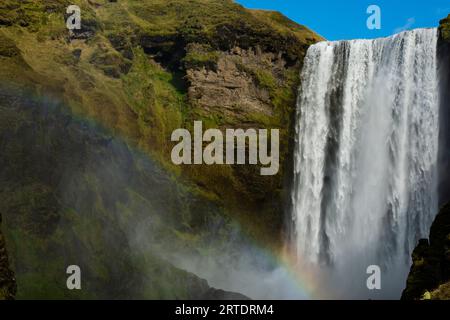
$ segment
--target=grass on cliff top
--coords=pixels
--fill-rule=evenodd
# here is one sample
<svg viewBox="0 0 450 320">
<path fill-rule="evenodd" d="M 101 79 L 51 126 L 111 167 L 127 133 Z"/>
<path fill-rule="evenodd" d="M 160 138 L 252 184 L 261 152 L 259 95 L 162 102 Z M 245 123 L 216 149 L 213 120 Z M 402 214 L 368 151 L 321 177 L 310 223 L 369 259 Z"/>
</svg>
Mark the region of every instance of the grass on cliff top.
<svg viewBox="0 0 450 320">
<path fill-rule="evenodd" d="M 442 37 L 445 41 L 450 42 L 450 13 L 446 18 L 440 21 L 440 26 L 439 28 L 441 32 Z"/>
</svg>

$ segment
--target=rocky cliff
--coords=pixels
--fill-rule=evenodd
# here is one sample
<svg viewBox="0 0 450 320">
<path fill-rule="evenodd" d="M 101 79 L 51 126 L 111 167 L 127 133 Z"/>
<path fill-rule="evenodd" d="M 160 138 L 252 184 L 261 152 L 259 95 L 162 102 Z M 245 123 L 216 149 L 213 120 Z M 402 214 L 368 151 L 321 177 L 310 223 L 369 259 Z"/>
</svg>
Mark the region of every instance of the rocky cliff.
<svg viewBox="0 0 450 320">
<path fill-rule="evenodd" d="M 413 262 L 410 273 L 407 280 L 407 285 L 402 295 L 402 299 L 410 300 L 413 299 L 450 299 L 450 203 L 441 208 L 432 226 L 430 232 L 429 240 L 425 239 L 420 240 L 412 255 Z"/>
<path fill-rule="evenodd" d="M 266 222 L 248 230 L 255 237 L 278 238 L 280 231 L 285 168 L 291 139 L 291 118 L 294 109 L 301 62 L 308 46 L 322 39 L 306 28 L 293 22 L 276 12 L 247 10 L 229 0 L 191 1 L 105 1 L 95 0 L 70 2 L 81 6 L 82 29 L 70 32 L 65 28 L 64 13 L 69 2 L 64 0 L 42 1 L 7 1 L 2 2 L 0 9 L 3 38 L 15 48 L 25 64 L 42 78 L 34 80 L 43 85 L 43 92 L 57 92 L 77 114 L 88 117 L 113 130 L 158 159 L 165 168 L 192 184 L 207 197 L 225 206 L 233 217 L 245 223 L 254 221 L 255 215 Z M 175 167 L 170 160 L 170 133 L 177 127 L 191 128 L 194 120 L 202 120 L 206 127 L 231 128 L 279 128 L 281 132 L 280 141 L 281 169 L 278 175 L 271 177 L 259 177 L 259 168 L 250 166 L 193 166 Z M 11 69 L 3 73 L 5 78 L 27 77 L 27 73 L 19 76 Z"/>
<path fill-rule="evenodd" d="M 441 209 L 434 221 L 430 230 L 429 239 L 421 239 L 412 254 L 413 263 L 407 281 L 406 287 L 402 294 L 402 299 L 408 300 L 417 299 L 450 299 L 450 204 L 446 204 Z M 439 31 L 438 52 L 441 91 L 440 124 L 439 177 L 439 199 L 440 203 L 447 203 L 450 199 L 450 179 L 448 175 L 450 167 L 450 128 L 449 124 L 450 116 L 450 106 L 448 102 L 450 97 L 450 16 L 440 21 Z"/>
<path fill-rule="evenodd" d="M 0 3 L 0 212 L 4 219 L 3 228 L 11 265 L 17 276 L 18 298 L 196 298 L 207 295 L 226 297 L 222 291 L 212 292 L 206 282 L 172 265 L 164 255 L 168 250 L 202 256 L 225 251 L 230 242 L 242 243 L 242 236 L 236 236 L 236 221 L 246 233 L 246 237 L 277 245 L 281 235 L 284 176 L 292 135 L 291 126 L 302 59 L 307 47 L 322 38 L 275 12 L 248 10 L 228 0 L 150 0 L 144 1 L 68 0 L 5 0 Z M 170 160 L 172 130 L 182 127 L 191 128 L 194 120 L 202 120 L 206 127 L 231 128 L 280 128 L 281 171 L 274 177 L 260 177 L 258 167 L 240 166 L 174 166 Z M 66 290 L 64 269 L 71 264 L 81 265 L 87 289 L 78 292 Z M 65 26 L 66 8 L 71 3 L 81 7 L 82 29 L 70 31 Z"/>
</svg>

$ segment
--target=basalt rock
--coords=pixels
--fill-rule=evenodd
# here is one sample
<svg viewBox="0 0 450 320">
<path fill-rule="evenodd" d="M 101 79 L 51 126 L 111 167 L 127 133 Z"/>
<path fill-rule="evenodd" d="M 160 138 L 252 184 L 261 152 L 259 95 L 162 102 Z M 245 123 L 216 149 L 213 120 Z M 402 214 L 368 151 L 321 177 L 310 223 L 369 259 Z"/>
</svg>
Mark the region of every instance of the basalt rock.
<svg viewBox="0 0 450 320">
<path fill-rule="evenodd" d="M 406 300 L 429 299 L 440 299 L 450 296 L 449 286 L 450 278 L 450 204 L 443 206 L 433 223 L 430 232 L 429 240 L 425 239 L 420 240 L 412 255 L 413 263 L 407 281 L 406 287 L 402 294 L 402 299 Z"/>
</svg>

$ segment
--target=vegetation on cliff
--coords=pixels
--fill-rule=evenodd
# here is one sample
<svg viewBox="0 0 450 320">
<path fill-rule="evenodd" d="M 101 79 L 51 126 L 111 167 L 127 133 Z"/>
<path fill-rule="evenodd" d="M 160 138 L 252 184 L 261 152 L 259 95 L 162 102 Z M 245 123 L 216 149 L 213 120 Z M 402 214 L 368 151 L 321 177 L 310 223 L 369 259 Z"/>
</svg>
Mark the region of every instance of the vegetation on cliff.
<svg viewBox="0 0 450 320">
<path fill-rule="evenodd" d="M 158 256 L 168 242 L 174 250 L 182 248 L 200 256 L 211 254 L 210 250 L 222 250 L 233 227 L 232 219 L 239 220 L 251 237 L 274 243 L 279 239 L 282 222 L 283 161 L 288 158 L 291 124 L 302 59 L 309 45 L 322 39 L 309 30 L 274 12 L 248 10 L 228 0 L 150 0 L 144 1 L 68 0 L 5 0 L 0 3 L 0 136 L 2 141 L 0 155 L 0 212 L 4 218 L 4 231 L 12 265 L 17 275 L 18 297 L 65 298 L 197 298 L 209 290 L 205 282 L 172 266 Z M 175 128 L 192 126 L 193 120 L 201 120 L 209 127 L 279 127 L 281 134 L 281 172 L 275 177 L 260 177 L 258 167 L 202 166 L 176 167 L 170 161 L 170 135 Z M 85 292 L 70 292 L 64 289 L 65 265 L 80 263 L 91 286 Z M 69 32 L 65 25 L 65 9 L 70 4 L 80 5 L 82 12 L 82 29 Z M 151 220 L 153 228 L 145 240 L 149 247 L 135 249 L 137 240 L 129 237 L 134 227 Z M 211 232 L 218 243 L 212 247 Z"/>
<path fill-rule="evenodd" d="M 430 230 L 429 240 L 425 239 L 420 240 L 412 254 L 412 265 L 407 279 L 407 283 L 402 295 L 402 299 L 408 300 L 429 299 L 450 299 L 450 204 L 446 204 L 441 209 L 434 221 Z M 440 117 L 441 124 L 440 128 L 439 173 L 440 177 L 439 194 L 440 201 L 445 203 L 449 201 L 450 194 L 448 189 L 449 183 L 448 174 L 450 166 L 449 160 L 450 132 L 447 124 L 450 117 L 449 99 L 450 77 L 450 15 L 446 18 L 441 20 L 439 28 L 438 54 L 440 75 L 440 90 L 441 94 Z"/>
<path fill-rule="evenodd" d="M 62 97 L 76 114 L 94 119 L 158 159 L 163 166 L 191 183 L 205 196 L 224 205 L 233 216 L 245 223 L 254 221 L 256 215 L 267 222 L 250 231 L 256 236 L 274 238 L 281 228 L 282 197 L 284 166 L 288 153 L 291 129 L 291 118 L 294 109 L 301 62 L 308 45 L 322 39 L 306 28 L 295 23 L 275 12 L 247 10 L 231 1 L 207 0 L 138 1 L 124 0 L 112 2 L 96 0 L 71 2 L 80 5 L 82 12 L 82 29 L 69 33 L 64 24 L 64 11 L 69 2 L 64 0 L 42 1 L 17 1 L 7 0 L 0 5 L 2 33 L 12 45 L 17 47 L 26 64 L 42 78 L 35 81 L 42 83 L 44 92 L 52 91 Z M 281 171 L 276 177 L 258 177 L 259 168 L 236 166 L 199 166 L 175 167 L 170 160 L 170 135 L 174 128 L 192 126 L 192 120 L 202 120 L 210 127 L 269 127 L 281 129 Z M 2 75 L 6 78 L 17 77 L 13 69 Z M 205 83 L 205 75 L 216 77 L 214 83 Z"/>
</svg>

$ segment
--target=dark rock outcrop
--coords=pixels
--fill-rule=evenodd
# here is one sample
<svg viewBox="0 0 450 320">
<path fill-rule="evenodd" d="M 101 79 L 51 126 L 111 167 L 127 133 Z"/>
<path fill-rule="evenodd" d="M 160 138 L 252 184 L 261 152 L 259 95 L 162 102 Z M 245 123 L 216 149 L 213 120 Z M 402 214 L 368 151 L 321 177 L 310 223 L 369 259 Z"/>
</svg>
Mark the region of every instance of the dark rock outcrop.
<svg viewBox="0 0 450 320">
<path fill-rule="evenodd" d="M 413 263 L 407 281 L 407 285 L 402 294 L 402 299 L 406 300 L 427 299 L 444 299 L 450 295 L 450 227 L 450 204 L 446 204 L 440 211 L 431 227 L 429 240 L 422 239 L 414 250 L 412 255 Z"/>
<path fill-rule="evenodd" d="M 207 281 L 203 279 L 200 279 L 193 274 L 189 274 L 191 277 L 191 281 L 189 299 L 194 300 L 250 300 L 249 298 L 239 293 L 227 291 L 210 287 Z"/>
</svg>

